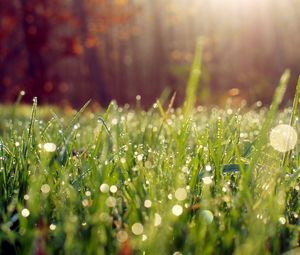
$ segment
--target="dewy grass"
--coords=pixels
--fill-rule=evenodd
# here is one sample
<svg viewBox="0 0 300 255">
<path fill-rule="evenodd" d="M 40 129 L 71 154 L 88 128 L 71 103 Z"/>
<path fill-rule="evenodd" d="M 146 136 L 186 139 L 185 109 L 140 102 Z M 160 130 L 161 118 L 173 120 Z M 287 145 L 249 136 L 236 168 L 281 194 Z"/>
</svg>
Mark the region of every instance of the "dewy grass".
<svg viewBox="0 0 300 255">
<path fill-rule="evenodd" d="M 287 159 L 288 163 L 282 168 L 282 153 L 276 151 L 269 145 L 268 136 L 271 127 L 279 123 L 290 123 L 290 110 L 277 111 L 287 85 L 288 73 L 284 73 L 271 108 L 245 108 L 241 110 L 199 107 L 193 110 L 187 119 L 183 108 L 164 110 L 159 102 L 147 111 L 119 107 L 113 102 L 105 113 L 84 111 L 86 104 L 73 118 L 56 110 L 38 106 L 34 103 L 32 109 L 19 104 L 13 112 L 11 107 L 0 105 L 0 254 L 200 254 L 279 254 L 299 247 L 300 227 L 299 217 L 300 209 L 299 196 L 300 190 L 299 143 Z M 104 132 L 104 127 L 97 119 L 102 116 L 110 132 Z M 295 117 L 294 129 L 300 132 Z M 297 113 L 294 104 L 293 115 Z"/>
</svg>

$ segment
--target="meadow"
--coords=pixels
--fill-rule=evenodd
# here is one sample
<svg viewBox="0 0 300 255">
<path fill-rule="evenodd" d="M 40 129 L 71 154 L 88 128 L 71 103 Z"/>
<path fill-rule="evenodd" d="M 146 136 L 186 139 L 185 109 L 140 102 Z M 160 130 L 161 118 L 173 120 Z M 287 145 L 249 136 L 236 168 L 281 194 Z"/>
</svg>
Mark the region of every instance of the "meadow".
<svg viewBox="0 0 300 255">
<path fill-rule="evenodd" d="M 278 109 L 287 88 L 289 73 L 285 71 L 274 94 L 272 105 L 266 108 L 259 102 L 251 106 L 231 107 L 230 102 L 225 108 L 200 106 L 194 107 L 192 80 L 189 84 L 187 98 L 183 107 L 172 108 L 173 100 L 159 99 L 146 111 L 139 107 L 139 97 L 135 108 L 125 104 L 123 108 L 112 102 L 107 109 L 89 110 L 88 103 L 78 111 L 65 111 L 51 106 L 37 106 L 37 98 L 31 107 L 20 104 L 22 93 L 14 106 L 0 106 L 0 254 L 177 254 L 281 254 L 288 251 L 296 255 L 300 239 L 300 203 L 299 199 L 300 185 L 300 143 L 287 148 L 280 144 L 282 138 L 280 133 L 270 142 L 270 131 L 279 124 L 287 124 L 299 133 L 299 125 L 297 114 L 300 86 L 299 82 L 292 106 Z"/>
</svg>

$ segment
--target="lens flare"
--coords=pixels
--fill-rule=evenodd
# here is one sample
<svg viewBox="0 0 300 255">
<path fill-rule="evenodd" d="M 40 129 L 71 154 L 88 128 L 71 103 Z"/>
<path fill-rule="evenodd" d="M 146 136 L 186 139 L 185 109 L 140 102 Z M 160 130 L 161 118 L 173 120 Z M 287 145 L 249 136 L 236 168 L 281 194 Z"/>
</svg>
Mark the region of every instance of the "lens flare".
<svg viewBox="0 0 300 255">
<path fill-rule="evenodd" d="M 272 147 L 276 150 L 280 152 L 286 152 L 292 150 L 296 146 L 297 140 L 298 138 L 297 133 L 293 127 L 289 125 L 285 124 L 281 124 L 272 129 L 272 130 L 270 134 L 270 143 Z"/>
</svg>

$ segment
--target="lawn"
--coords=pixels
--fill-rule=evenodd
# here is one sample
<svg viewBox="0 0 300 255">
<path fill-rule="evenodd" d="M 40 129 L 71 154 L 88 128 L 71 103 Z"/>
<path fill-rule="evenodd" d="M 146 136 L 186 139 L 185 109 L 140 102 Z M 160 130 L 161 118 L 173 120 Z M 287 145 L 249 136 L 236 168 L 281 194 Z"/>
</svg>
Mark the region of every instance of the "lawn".
<svg viewBox="0 0 300 255">
<path fill-rule="evenodd" d="M 174 109 L 169 101 L 159 100 L 147 111 L 129 106 L 120 107 L 113 101 L 107 109 L 92 111 L 86 105 L 78 112 L 66 111 L 50 106 L 38 106 L 35 99 L 32 107 L 19 105 L 19 99 L 14 106 L 0 106 L 0 254 L 177 254 L 280 254 L 298 247 L 300 239 L 300 167 L 300 147 L 294 136 L 291 147 L 287 149 L 280 132 L 270 136 L 273 128 L 280 124 L 287 124 L 299 133 L 300 128 L 296 112 L 298 97 L 296 92 L 294 106 L 278 109 L 287 86 L 288 73 L 284 73 L 275 94 L 271 107 L 262 107 L 259 103 L 252 106 L 228 107 L 221 108 L 200 106 L 195 108 L 191 94 L 183 107 Z"/>
</svg>

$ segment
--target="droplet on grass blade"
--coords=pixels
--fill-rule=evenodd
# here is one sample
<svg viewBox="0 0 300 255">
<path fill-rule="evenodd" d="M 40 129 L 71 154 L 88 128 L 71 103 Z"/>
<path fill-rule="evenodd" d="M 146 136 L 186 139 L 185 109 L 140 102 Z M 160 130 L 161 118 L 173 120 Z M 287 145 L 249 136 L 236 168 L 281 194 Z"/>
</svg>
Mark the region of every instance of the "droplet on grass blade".
<svg viewBox="0 0 300 255">
<path fill-rule="evenodd" d="M 153 205 L 152 204 L 151 200 L 145 200 L 144 203 L 144 207 L 149 208 Z"/>
<path fill-rule="evenodd" d="M 286 152 L 292 150 L 296 145 L 298 137 L 297 133 L 293 127 L 289 125 L 285 124 L 281 124 L 272 129 L 272 130 L 270 134 L 270 142 L 272 147 L 276 150 L 280 152 Z"/>
<path fill-rule="evenodd" d="M 46 194 L 50 192 L 50 186 L 47 184 L 43 184 L 41 187 L 41 189 L 42 193 Z"/>
<path fill-rule="evenodd" d="M 117 186 L 113 185 L 110 187 L 110 192 L 112 193 L 116 193 L 118 189 Z"/>
<path fill-rule="evenodd" d="M 117 203 L 116 199 L 115 198 L 110 196 L 110 198 L 109 196 L 106 200 L 106 202 L 105 202 L 108 207 L 115 207 Z"/>
<path fill-rule="evenodd" d="M 280 217 L 279 219 L 279 223 L 283 225 L 286 224 L 286 219 L 284 217 Z"/>
<path fill-rule="evenodd" d="M 125 243 L 123 242 L 127 241 L 128 237 L 128 235 L 126 231 L 120 230 L 117 234 L 117 240 L 121 243 Z"/>
<path fill-rule="evenodd" d="M 154 216 L 154 226 L 156 227 L 160 225 L 161 225 L 162 221 L 162 220 L 161 216 L 157 213 L 155 213 Z"/>
<path fill-rule="evenodd" d="M 213 168 L 209 165 L 206 165 L 205 168 L 206 171 L 210 172 L 212 169 Z"/>
<path fill-rule="evenodd" d="M 181 205 L 175 205 L 172 207 L 172 211 L 173 215 L 178 216 L 179 216 L 183 213 L 183 209 Z"/>
<path fill-rule="evenodd" d="M 26 208 L 24 208 L 21 212 L 22 216 L 26 218 L 27 217 L 30 215 L 30 211 Z"/>
<path fill-rule="evenodd" d="M 206 176 L 208 177 L 203 177 L 202 179 L 204 184 L 208 185 L 212 183 L 212 180 L 210 176 Z"/>
<path fill-rule="evenodd" d="M 102 193 L 108 193 L 109 191 L 109 185 L 105 183 L 104 183 L 102 184 L 101 184 L 100 188 L 99 188 Z"/>
<path fill-rule="evenodd" d="M 213 213 L 211 211 L 207 210 L 203 210 L 201 213 L 204 219 L 208 224 L 212 223 L 212 222 L 214 218 Z"/>
<path fill-rule="evenodd" d="M 182 201 L 186 199 L 187 197 L 187 192 L 185 188 L 181 188 L 177 189 L 175 193 L 175 197 L 178 201 Z"/>
<path fill-rule="evenodd" d="M 44 150 L 47 152 L 52 152 L 56 151 L 56 145 L 53 143 L 45 143 L 43 146 Z"/>
<path fill-rule="evenodd" d="M 134 223 L 131 228 L 131 229 L 133 233 L 133 234 L 137 235 L 141 235 L 143 233 L 144 229 L 142 224 L 140 223 Z"/>
<path fill-rule="evenodd" d="M 53 231 L 56 229 L 56 225 L 54 224 L 50 224 L 49 228 L 52 232 Z"/>
</svg>

